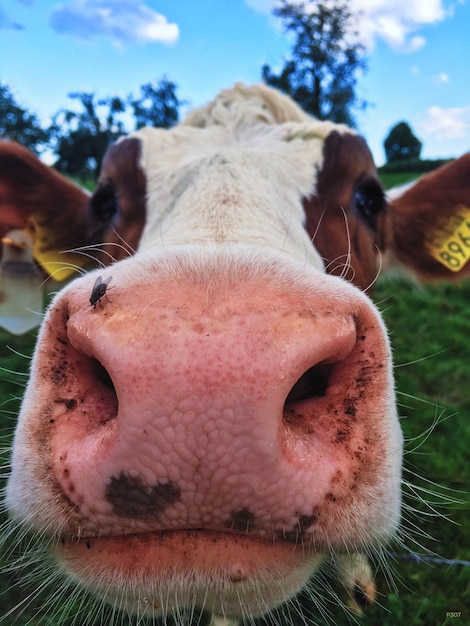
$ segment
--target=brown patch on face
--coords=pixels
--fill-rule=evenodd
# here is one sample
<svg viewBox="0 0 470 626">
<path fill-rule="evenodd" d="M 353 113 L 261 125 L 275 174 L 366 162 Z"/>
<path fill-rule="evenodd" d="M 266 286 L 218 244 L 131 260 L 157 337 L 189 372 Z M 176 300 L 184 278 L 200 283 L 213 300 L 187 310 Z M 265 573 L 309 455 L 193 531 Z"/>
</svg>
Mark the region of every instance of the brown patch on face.
<svg viewBox="0 0 470 626">
<path fill-rule="evenodd" d="M 100 260 L 106 264 L 125 258 L 133 254 L 138 246 L 145 223 L 146 213 L 146 182 L 144 174 L 139 165 L 141 153 L 141 141 L 135 138 L 127 138 L 110 147 L 104 157 L 98 185 L 90 201 L 89 212 L 102 224 L 96 235 L 104 245 L 104 252 L 100 256 Z"/>
<path fill-rule="evenodd" d="M 106 489 L 106 499 L 112 504 L 114 512 L 121 517 L 136 518 L 141 519 L 150 518 L 154 519 L 161 515 L 166 507 L 172 504 L 180 499 L 181 495 L 180 489 L 175 483 L 169 482 L 163 482 L 151 487 L 145 484 L 142 478 L 130 476 L 123 472 L 116 477 L 112 477 L 110 483 Z"/>
<path fill-rule="evenodd" d="M 371 153 L 363 139 L 356 135 L 345 133 L 332 132 L 325 141 L 323 167 L 318 173 L 316 195 L 303 201 L 306 215 L 306 228 L 315 246 L 325 262 L 327 273 L 343 276 L 361 289 L 368 290 L 377 273 L 377 247 L 381 247 L 381 226 L 384 219 L 383 208 L 383 196 Z M 345 268 L 350 253 L 350 269 Z"/>
<path fill-rule="evenodd" d="M 231 529 L 236 530 L 240 532 L 246 532 L 254 527 L 255 516 L 250 512 L 248 508 L 245 507 L 240 510 L 236 511 L 235 510 L 225 524 L 225 526 Z"/>
</svg>

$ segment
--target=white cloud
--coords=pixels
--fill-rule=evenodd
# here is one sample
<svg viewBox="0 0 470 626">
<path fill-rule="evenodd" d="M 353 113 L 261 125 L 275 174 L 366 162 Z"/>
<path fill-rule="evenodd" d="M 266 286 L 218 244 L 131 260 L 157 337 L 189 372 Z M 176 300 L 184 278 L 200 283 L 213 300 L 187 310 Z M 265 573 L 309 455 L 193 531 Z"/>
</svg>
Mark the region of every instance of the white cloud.
<svg viewBox="0 0 470 626">
<path fill-rule="evenodd" d="M 445 84 L 449 82 L 450 78 L 448 74 L 444 72 L 439 73 L 433 77 L 433 82 L 437 84 Z"/>
<path fill-rule="evenodd" d="M 438 106 L 431 106 L 426 111 L 424 118 L 419 124 L 420 132 L 438 140 L 461 139 L 470 133 L 470 106 L 462 107 L 453 107 L 445 108 Z"/>
<path fill-rule="evenodd" d="M 403 47 L 402 51 L 410 53 L 416 51 L 421 48 L 427 43 L 424 37 L 418 35 L 414 35 L 408 40 Z"/>
<path fill-rule="evenodd" d="M 350 0 L 350 8 L 357 16 L 357 27 L 359 31 L 361 41 L 369 48 L 373 48 L 377 39 L 381 39 L 390 47 L 398 52 L 413 52 L 423 47 L 426 42 L 424 37 L 415 34 L 423 25 L 432 24 L 443 20 L 446 16 L 442 0 Z M 246 4 L 258 12 L 269 12 L 275 5 L 277 0 L 245 0 Z M 300 2 L 304 0 L 292 0 Z"/>
<path fill-rule="evenodd" d="M 71 0 L 70 2 L 58 6 L 53 10 L 50 20 L 51 25 L 57 32 L 70 34 L 80 39 L 89 40 L 99 36 L 111 37 L 119 45 L 126 45 L 137 42 L 159 42 L 167 44 L 175 43 L 179 36 L 179 29 L 177 24 L 171 23 L 162 15 L 152 10 L 141 0 Z"/>
<path fill-rule="evenodd" d="M 351 8 L 360 15 L 359 22 L 359 28 L 362 40 L 367 47 L 372 48 L 377 39 L 382 39 L 393 49 L 399 52 L 414 52 L 425 45 L 424 37 L 412 34 L 420 29 L 423 25 L 437 23 L 445 18 L 445 13 L 441 0 L 394 0 L 351 0 Z"/>
</svg>

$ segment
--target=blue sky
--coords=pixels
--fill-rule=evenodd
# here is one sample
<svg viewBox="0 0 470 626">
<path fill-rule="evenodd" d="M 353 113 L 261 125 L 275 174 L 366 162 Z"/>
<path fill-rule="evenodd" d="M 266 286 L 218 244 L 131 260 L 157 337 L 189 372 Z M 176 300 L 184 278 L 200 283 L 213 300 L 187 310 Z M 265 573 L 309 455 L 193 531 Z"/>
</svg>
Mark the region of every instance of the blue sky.
<svg viewBox="0 0 470 626">
<path fill-rule="evenodd" d="M 196 106 L 208 101 L 220 89 L 240 80 L 251 83 L 259 81 L 262 63 L 279 67 L 291 44 L 270 12 L 275 0 L 0 0 L 0 80 L 10 86 L 19 102 L 48 123 L 55 112 L 74 103 L 67 97 L 70 92 L 93 91 L 99 97 L 137 93 L 140 85 L 166 76 L 177 84 L 179 97 Z M 356 15 L 361 40 L 368 48 L 369 69 L 358 81 L 358 94 L 372 104 L 358 119 L 359 130 L 366 137 L 379 165 L 384 162 L 383 141 L 391 127 L 399 121 L 406 120 L 423 143 L 423 158 L 456 157 L 470 149 L 470 0 L 349 0 Z"/>
</svg>

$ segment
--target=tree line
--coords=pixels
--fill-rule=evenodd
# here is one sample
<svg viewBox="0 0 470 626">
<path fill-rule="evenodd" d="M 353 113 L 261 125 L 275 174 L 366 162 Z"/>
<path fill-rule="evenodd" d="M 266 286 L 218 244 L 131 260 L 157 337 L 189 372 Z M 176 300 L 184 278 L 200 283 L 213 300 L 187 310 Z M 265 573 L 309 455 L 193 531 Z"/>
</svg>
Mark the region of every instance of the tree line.
<svg viewBox="0 0 470 626">
<path fill-rule="evenodd" d="M 79 106 L 73 109 L 62 108 L 52 117 L 51 124 L 44 128 L 35 114 L 22 107 L 17 101 L 9 86 L 0 82 L 0 137 L 16 140 L 26 146 L 39 155 L 46 149 L 52 150 L 57 158 L 54 165 L 61 172 L 84 178 L 97 175 L 103 155 L 110 143 L 131 130 L 135 130 L 144 126 L 169 127 L 179 120 L 179 109 L 183 102 L 177 97 L 177 86 L 165 77 L 158 81 L 146 83 L 140 87 L 138 96 L 129 95 L 126 99 L 115 96 L 97 99 L 94 93 L 81 92 L 68 94 L 71 99 L 77 101 Z M 133 128 L 127 128 L 123 118 L 130 107 L 134 123 Z"/>
<path fill-rule="evenodd" d="M 367 69 L 366 51 L 356 35 L 354 16 L 350 10 L 349 0 L 279 0 L 272 13 L 281 20 L 285 32 L 293 41 L 291 52 L 284 60 L 280 72 L 275 72 L 267 63 L 261 67 L 261 78 L 268 84 L 290 95 L 307 112 L 319 119 L 356 126 L 356 114 L 370 104 L 357 96 L 357 80 Z M 68 97 L 78 102 L 78 107 L 60 109 L 52 118 L 50 125 L 43 127 L 37 116 L 19 104 L 9 86 L 0 81 L 0 138 L 16 140 L 40 155 L 46 149 L 52 151 L 56 157 L 54 165 L 59 171 L 81 178 L 95 177 L 99 170 L 102 158 L 109 144 L 125 133 L 146 126 L 169 128 L 179 121 L 181 105 L 188 104 L 179 98 L 176 84 L 167 77 L 140 86 L 137 96 L 131 94 L 124 98 L 113 96 L 97 99 L 94 93 L 84 92 L 71 93 Z M 388 162 L 419 159 L 422 145 L 406 122 L 400 122 L 390 132 L 384 143 L 384 147 Z M 133 119 L 133 128 L 127 128 L 125 120 Z"/>
</svg>

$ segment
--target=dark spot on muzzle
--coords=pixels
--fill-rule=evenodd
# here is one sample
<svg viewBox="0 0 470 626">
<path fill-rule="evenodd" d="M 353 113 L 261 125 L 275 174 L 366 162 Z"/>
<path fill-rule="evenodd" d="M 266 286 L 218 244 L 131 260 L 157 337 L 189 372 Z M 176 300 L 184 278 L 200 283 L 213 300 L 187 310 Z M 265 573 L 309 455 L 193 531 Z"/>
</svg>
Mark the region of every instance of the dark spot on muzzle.
<svg viewBox="0 0 470 626">
<path fill-rule="evenodd" d="M 229 528 L 241 532 L 246 532 L 254 527 L 255 516 L 245 507 L 233 512 L 230 517 L 225 524 Z"/>
<path fill-rule="evenodd" d="M 51 367 L 51 379 L 53 384 L 59 386 L 63 386 L 67 381 L 67 376 L 66 371 L 68 366 L 68 362 L 66 360 L 62 360 L 56 364 Z"/>
<path fill-rule="evenodd" d="M 356 405 L 356 401 L 355 399 L 346 397 L 343 403 L 345 415 L 352 416 L 350 417 L 355 417 L 357 412 Z"/>
<path fill-rule="evenodd" d="M 169 482 L 161 482 L 154 486 L 148 486 L 140 476 L 134 477 L 122 471 L 118 477 L 113 476 L 109 484 L 106 488 L 106 498 L 112 504 L 114 512 L 121 517 L 136 518 L 140 519 L 147 518 L 155 519 L 161 515 L 166 507 L 172 504 L 180 499 L 181 495 L 180 489 L 175 483 Z"/>
<path fill-rule="evenodd" d="M 56 403 L 63 403 L 68 410 L 74 409 L 77 405 L 77 401 L 73 398 L 69 399 L 62 398 L 58 398 L 55 402 Z"/>
<path fill-rule="evenodd" d="M 295 544 L 303 542 L 305 537 L 305 531 L 309 530 L 317 521 L 319 516 L 319 512 L 316 506 L 315 510 L 312 515 L 299 515 L 298 521 L 296 525 L 292 530 L 287 532 L 283 531 L 280 535 L 280 539 L 291 542 Z"/>
</svg>

